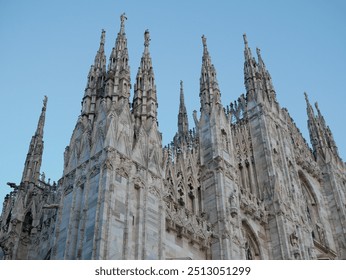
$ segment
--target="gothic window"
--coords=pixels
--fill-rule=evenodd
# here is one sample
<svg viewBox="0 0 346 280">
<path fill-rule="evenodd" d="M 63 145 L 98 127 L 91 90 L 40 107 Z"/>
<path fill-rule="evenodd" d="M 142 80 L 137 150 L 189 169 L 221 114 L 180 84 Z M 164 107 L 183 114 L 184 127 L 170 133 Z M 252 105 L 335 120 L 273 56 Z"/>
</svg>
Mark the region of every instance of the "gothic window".
<svg viewBox="0 0 346 280">
<path fill-rule="evenodd" d="M 254 185 L 253 181 L 251 161 L 250 161 L 247 159 L 246 159 L 242 162 L 240 162 L 238 166 L 240 171 L 241 187 L 242 194 L 244 190 L 254 194 L 256 194 L 255 186 Z"/>
<path fill-rule="evenodd" d="M 192 183 L 192 179 L 190 177 L 188 185 L 188 209 L 193 213 L 195 213 L 195 195 L 194 188 Z"/>
<path fill-rule="evenodd" d="M 30 235 L 32 227 L 33 218 L 31 213 L 29 210 L 26 215 L 24 219 L 22 230 L 23 233 L 28 233 L 28 235 Z"/>
<path fill-rule="evenodd" d="M 248 260 L 257 260 L 261 259 L 260 254 L 259 243 L 255 234 L 248 223 L 244 220 L 242 223 L 242 228 L 245 244 L 244 242 L 245 258 Z"/>
<path fill-rule="evenodd" d="M 172 185 L 169 185 L 168 188 L 168 196 L 169 200 L 173 200 L 174 196 L 175 198 L 173 190 Z"/>
<path fill-rule="evenodd" d="M 325 242 L 324 237 L 324 231 L 322 226 L 319 221 L 321 221 L 318 209 L 318 202 L 316 196 L 311 188 L 311 187 L 302 173 L 300 171 L 299 175 L 302 189 L 304 206 L 307 220 L 311 227 L 311 235 L 313 239 L 323 243 Z"/>
<path fill-rule="evenodd" d="M 183 186 L 181 182 L 180 182 L 178 186 L 178 194 L 179 198 L 178 200 L 179 204 L 183 206 L 185 205 L 185 201 L 184 197 L 185 191 Z"/>
<path fill-rule="evenodd" d="M 229 150 L 228 139 L 226 131 L 223 128 L 221 131 L 222 139 L 223 148 L 226 152 L 227 151 Z"/>
<path fill-rule="evenodd" d="M 200 213 L 203 211 L 202 208 L 202 196 L 201 187 L 198 187 L 197 190 L 197 197 L 198 205 L 199 209 L 198 209 Z"/>
<path fill-rule="evenodd" d="M 13 212 L 10 212 L 6 220 L 5 229 L 4 227 L 5 231 L 8 231 L 9 226 L 11 219 L 11 213 Z"/>
</svg>

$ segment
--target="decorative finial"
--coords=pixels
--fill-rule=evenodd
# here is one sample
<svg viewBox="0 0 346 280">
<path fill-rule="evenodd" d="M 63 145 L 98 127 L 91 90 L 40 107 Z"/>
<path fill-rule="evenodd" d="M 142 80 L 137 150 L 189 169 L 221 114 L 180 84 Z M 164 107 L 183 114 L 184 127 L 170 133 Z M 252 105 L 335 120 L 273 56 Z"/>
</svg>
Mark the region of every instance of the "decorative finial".
<svg viewBox="0 0 346 280">
<path fill-rule="evenodd" d="M 305 99 L 306 100 L 307 110 L 309 117 L 313 117 L 314 115 L 314 111 L 309 101 L 308 95 L 305 91 L 304 93 Z"/>
<path fill-rule="evenodd" d="M 127 18 L 124 12 L 123 15 L 122 13 L 120 17 L 121 23 L 121 33 L 124 33 L 125 20 L 127 20 Z"/>
<path fill-rule="evenodd" d="M 305 99 L 308 104 L 309 102 L 308 96 L 306 92 L 304 92 Z"/>
<path fill-rule="evenodd" d="M 203 47 L 206 48 L 207 47 L 206 40 L 207 40 L 205 36 L 206 35 L 202 35 L 201 39 L 202 38 Z"/>
<path fill-rule="evenodd" d="M 247 46 L 248 45 L 247 36 L 245 32 L 243 35 L 244 44 Z"/>
<path fill-rule="evenodd" d="M 184 104 L 184 93 L 183 86 L 183 82 L 184 81 L 180 80 L 180 106 L 183 106 Z"/>
<path fill-rule="evenodd" d="M 150 39 L 151 41 L 150 37 L 150 34 L 148 29 L 146 29 L 144 34 L 144 38 L 145 40 L 144 45 L 146 48 L 149 47 Z"/>
<path fill-rule="evenodd" d="M 256 48 L 256 52 L 258 57 L 261 57 L 261 52 L 260 48 Z"/>
<path fill-rule="evenodd" d="M 105 33 L 106 33 L 104 29 L 102 29 L 101 37 L 100 42 L 101 45 L 104 45 L 105 43 Z"/>
<path fill-rule="evenodd" d="M 43 104 L 43 108 L 46 109 L 48 97 L 45 95 L 44 97 Z"/>
<path fill-rule="evenodd" d="M 180 80 L 180 106 L 183 106 L 184 102 L 184 93 L 183 86 L 183 82 L 184 81 Z"/>
<path fill-rule="evenodd" d="M 314 102 L 316 103 L 314 104 L 316 109 L 320 115 L 319 105 L 318 107 L 318 102 Z"/>
<path fill-rule="evenodd" d="M 261 56 L 261 50 L 258 48 L 256 48 L 257 58 L 258 56 L 259 65 L 262 67 L 264 67 L 264 63 Z"/>
</svg>

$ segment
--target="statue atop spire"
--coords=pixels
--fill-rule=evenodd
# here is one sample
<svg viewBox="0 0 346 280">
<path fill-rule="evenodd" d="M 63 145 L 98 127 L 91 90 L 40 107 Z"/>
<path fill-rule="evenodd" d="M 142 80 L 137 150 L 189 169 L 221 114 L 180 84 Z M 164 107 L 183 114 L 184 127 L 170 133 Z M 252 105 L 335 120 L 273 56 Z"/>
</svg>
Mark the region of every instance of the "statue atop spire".
<svg viewBox="0 0 346 280">
<path fill-rule="evenodd" d="M 206 35 L 202 35 L 201 39 L 202 38 L 203 47 L 206 48 L 207 48 L 207 43 L 206 42 L 207 40 L 205 36 Z"/>
<path fill-rule="evenodd" d="M 157 122 L 157 108 L 158 106 L 157 101 L 155 80 L 151 57 L 149 52 L 150 36 L 148 28 L 144 33 L 144 51 L 142 55 L 140 65 L 136 77 L 136 82 L 134 86 L 133 110 L 132 110 L 135 117 L 136 127 L 136 131 L 140 126 L 149 119 L 151 123 Z"/>
<path fill-rule="evenodd" d="M 120 17 L 120 31 L 118 32 L 116 40 L 109 59 L 108 71 L 107 72 L 106 79 L 105 96 L 110 98 L 115 103 L 121 100 L 126 100 L 129 98 L 131 85 L 130 73 L 129 58 L 127 46 L 127 40 L 125 30 L 125 22 L 127 18 L 124 12 Z"/>
<path fill-rule="evenodd" d="M 102 29 L 100 42 L 101 43 L 99 44 L 104 46 L 105 44 L 105 33 L 106 33 L 104 29 Z"/>
<path fill-rule="evenodd" d="M 148 49 L 150 42 L 151 38 L 150 40 L 150 34 L 148 29 L 146 29 L 144 35 L 144 41 L 145 51 L 148 51 Z"/>
<path fill-rule="evenodd" d="M 124 13 L 120 15 L 121 24 L 120 33 L 123 34 L 125 33 L 125 20 L 127 20 L 126 14 Z"/>
</svg>

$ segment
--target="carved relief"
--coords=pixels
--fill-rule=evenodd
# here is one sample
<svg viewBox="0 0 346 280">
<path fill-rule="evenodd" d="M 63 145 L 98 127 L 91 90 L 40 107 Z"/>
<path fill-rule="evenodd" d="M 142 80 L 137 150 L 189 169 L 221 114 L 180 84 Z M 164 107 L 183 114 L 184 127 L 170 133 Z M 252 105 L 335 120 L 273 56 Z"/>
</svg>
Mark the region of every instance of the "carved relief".
<svg viewBox="0 0 346 280">
<path fill-rule="evenodd" d="M 104 163 L 103 165 L 103 169 L 106 170 L 108 170 L 112 171 L 113 170 L 113 166 L 112 161 L 108 158 L 107 158 Z"/>
<path fill-rule="evenodd" d="M 99 175 L 100 169 L 100 164 L 96 164 L 98 165 L 95 165 L 91 168 L 90 177 L 91 178 L 97 175 L 98 173 Z"/>
<path fill-rule="evenodd" d="M 153 185 L 149 187 L 149 193 L 156 197 L 157 198 L 161 198 L 161 195 L 159 190 L 155 185 L 154 187 Z"/>
</svg>

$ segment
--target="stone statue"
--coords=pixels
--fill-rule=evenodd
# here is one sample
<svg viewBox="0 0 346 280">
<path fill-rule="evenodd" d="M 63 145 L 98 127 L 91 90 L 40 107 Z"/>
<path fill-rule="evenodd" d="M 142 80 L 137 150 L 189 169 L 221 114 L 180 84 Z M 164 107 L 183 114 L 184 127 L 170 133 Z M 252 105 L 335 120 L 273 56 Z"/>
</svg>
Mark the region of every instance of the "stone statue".
<svg viewBox="0 0 346 280">
<path fill-rule="evenodd" d="M 149 45 L 149 43 L 151 39 L 150 38 L 150 34 L 148 28 L 145 32 L 144 36 L 145 38 L 145 42 L 144 43 L 145 47 L 148 47 Z"/>
<path fill-rule="evenodd" d="M 122 13 L 120 17 L 121 21 L 121 24 L 123 27 L 125 20 L 127 20 L 126 14 L 124 12 L 123 15 Z"/>
<path fill-rule="evenodd" d="M 298 247 L 298 237 L 296 231 L 294 231 L 290 236 L 290 242 L 293 247 Z"/>
<path fill-rule="evenodd" d="M 202 36 L 202 42 L 204 47 L 206 47 L 206 38 L 203 34 Z"/>
<path fill-rule="evenodd" d="M 42 172 L 41 177 L 41 181 L 44 182 L 45 182 L 45 174 L 46 173 Z"/>
<path fill-rule="evenodd" d="M 253 260 L 252 251 L 251 253 L 251 248 L 248 242 L 245 243 L 246 259 L 249 260 Z"/>
</svg>

